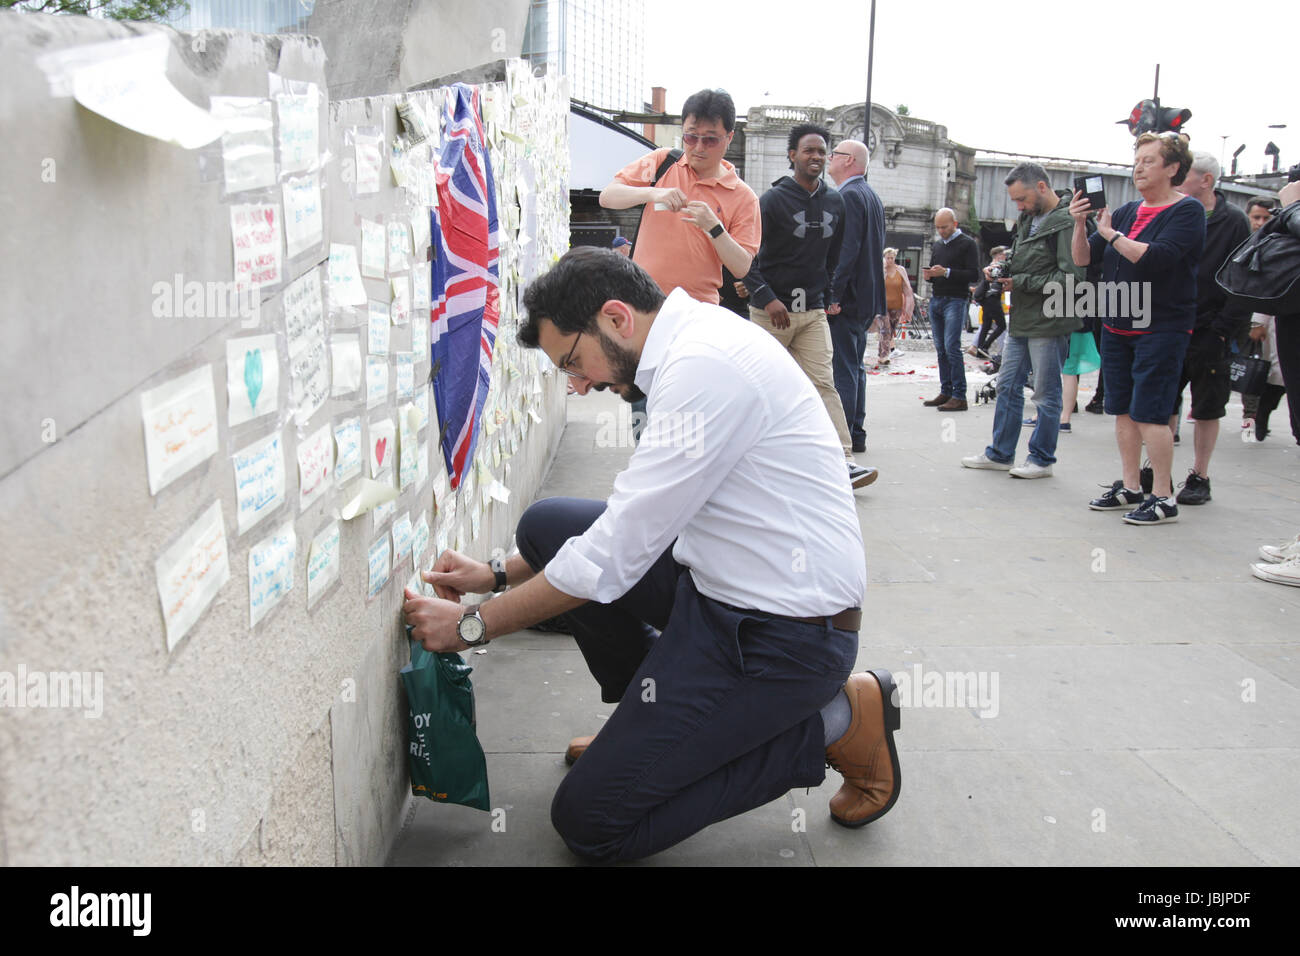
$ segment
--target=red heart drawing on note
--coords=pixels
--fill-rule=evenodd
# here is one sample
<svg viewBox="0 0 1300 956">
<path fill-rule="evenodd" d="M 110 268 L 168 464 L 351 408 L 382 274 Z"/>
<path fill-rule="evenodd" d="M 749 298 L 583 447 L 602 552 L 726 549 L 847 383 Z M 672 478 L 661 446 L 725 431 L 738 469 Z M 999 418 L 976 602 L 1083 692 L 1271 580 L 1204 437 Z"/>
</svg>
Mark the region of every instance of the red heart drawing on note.
<svg viewBox="0 0 1300 956">
<path fill-rule="evenodd" d="M 382 466 L 386 448 L 387 440 L 386 438 L 380 438 L 375 444 L 376 461 L 378 465 Z"/>
<path fill-rule="evenodd" d="M 264 211 L 264 216 L 269 226 L 274 223 L 274 210 L 271 208 L 266 208 Z"/>
</svg>

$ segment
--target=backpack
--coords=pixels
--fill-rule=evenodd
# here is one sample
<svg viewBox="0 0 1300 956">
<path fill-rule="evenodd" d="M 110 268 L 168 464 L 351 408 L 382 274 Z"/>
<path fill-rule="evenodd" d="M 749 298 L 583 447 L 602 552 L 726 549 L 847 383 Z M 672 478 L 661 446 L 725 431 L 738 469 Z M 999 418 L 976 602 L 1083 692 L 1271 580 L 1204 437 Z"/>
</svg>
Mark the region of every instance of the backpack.
<svg viewBox="0 0 1300 956">
<path fill-rule="evenodd" d="M 684 153 L 682 149 L 671 149 L 657 169 L 652 186 L 656 186 L 671 166 L 678 162 Z M 636 243 L 639 239 L 642 225 L 647 210 L 643 203 L 641 216 L 639 220 L 636 237 L 629 252 L 629 258 L 634 258 L 636 247 Z"/>
<path fill-rule="evenodd" d="M 1284 209 L 1243 241 L 1228 257 L 1215 275 L 1216 284 L 1234 301 L 1247 306 L 1254 311 L 1271 315 L 1282 315 L 1300 312 L 1300 240 L 1286 226 L 1287 213 Z"/>
</svg>

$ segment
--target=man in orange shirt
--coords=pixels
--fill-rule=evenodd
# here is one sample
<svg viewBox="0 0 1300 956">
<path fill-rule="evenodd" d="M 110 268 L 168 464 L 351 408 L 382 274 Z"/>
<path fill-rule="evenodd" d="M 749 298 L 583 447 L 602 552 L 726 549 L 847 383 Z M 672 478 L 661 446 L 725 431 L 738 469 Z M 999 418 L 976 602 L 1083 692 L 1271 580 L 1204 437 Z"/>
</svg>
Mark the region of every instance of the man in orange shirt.
<svg viewBox="0 0 1300 956">
<path fill-rule="evenodd" d="M 620 170 L 599 195 L 602 208 L 625 209 L 646 203 L 632 258 L 648 272 L 666 295 L 679 286 L 698 301 L 718 304 L 723 265 L 738 279 L 746 276 L 761 241 L 761 219 L 757 195 L 737 176 L 734 165 L 722 158 L 734 135 L 735 109 L 731 96 L 722 90 L 702 90 L 688 98 L 682 108 L 684 153 L 655 184 L 655 174 L 670 150 L 656 149 Z"/>
</svg>

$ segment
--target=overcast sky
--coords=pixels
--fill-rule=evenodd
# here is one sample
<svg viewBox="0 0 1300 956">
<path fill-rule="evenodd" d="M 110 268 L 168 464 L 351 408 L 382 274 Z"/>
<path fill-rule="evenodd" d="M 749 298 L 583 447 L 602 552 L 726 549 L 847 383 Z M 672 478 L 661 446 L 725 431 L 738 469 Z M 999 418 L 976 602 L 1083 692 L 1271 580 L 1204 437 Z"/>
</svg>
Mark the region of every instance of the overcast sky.
<svg viewBox="0 0 1300 956">
<path fill-rule="evenodd" d="M 1269 139 L 1279 145 L 1284 166 L 1300 162 L 1300 116 L 1295 116 L 1295 60 L 1278 49 L 1295 45 L 1295 17 L 1286 3 L 1245 0 L 1227 4 L 1133 0 L 999 4 L 972 0 L 877 0 L 872 101 L 884 106 L 908 105 L 912 115 L 947 126 L 950 138 L 975 148 L 1131 163 L 1133 138 L 1117 121 L 1153 91 L 1156 62 L 1161 64 L 1159 93 L 1163 106 L 1190 108 L 1192 148 L 1226 158 L 1244 142 L 1239 171 L 1261 171 Z M 725 87 L 737 101 L 738 115 L 756 105 L 838 105 L 865 100 L 870 0 L 794 3 L 766 0 L 706 4 L 696 0 L 648 0 L 646 85 L 667 87 L 669 111 L 679 110 L 685 97 L 701 87 Z M 1288 123 L 1288 129 L 1268 129 L 1273 123 Z"/>
</svg>

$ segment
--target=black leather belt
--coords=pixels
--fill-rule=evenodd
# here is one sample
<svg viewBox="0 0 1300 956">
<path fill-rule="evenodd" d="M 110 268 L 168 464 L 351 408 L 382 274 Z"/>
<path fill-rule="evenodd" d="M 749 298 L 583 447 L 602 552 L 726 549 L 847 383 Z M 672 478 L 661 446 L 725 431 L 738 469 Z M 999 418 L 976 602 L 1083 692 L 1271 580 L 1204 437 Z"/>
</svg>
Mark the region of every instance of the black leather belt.
<svg viewBox="0 0 1300 956">
<path fill-rule="evenodd" d="M 834 615 L 827 615 L 804 617 L 798 617 L 736 607 L 722 602 L 717 602 L 733 611 L 741 613 L 755 613 L 764 614 L 774 618 L 814 624 L 823 625 L 829 620 L 831 628 L 855 632 L 860 630 L 862 615 L 861 609 L 856 607 L 846 609 Z"/>
</svg>

